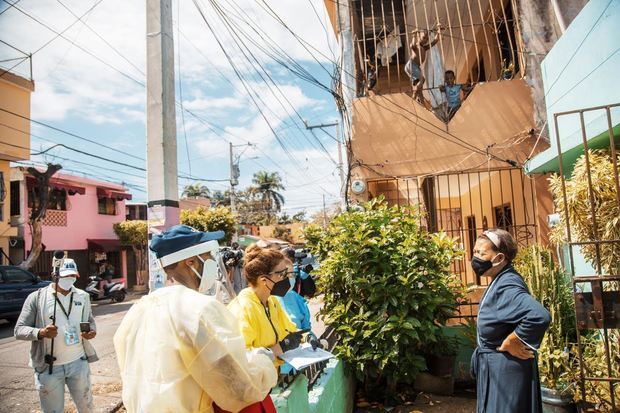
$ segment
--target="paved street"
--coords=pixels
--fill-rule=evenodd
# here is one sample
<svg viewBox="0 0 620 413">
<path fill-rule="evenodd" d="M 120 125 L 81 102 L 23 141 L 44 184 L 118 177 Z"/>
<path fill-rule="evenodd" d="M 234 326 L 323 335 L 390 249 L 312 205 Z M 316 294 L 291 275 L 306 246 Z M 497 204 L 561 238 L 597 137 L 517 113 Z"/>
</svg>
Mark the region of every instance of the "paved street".
<svg viewBox="0 0 620 413">
<path fill-rule="evenodd" d="M 28 365 L 30 342 L 16 341 L 13 337 L 14 324 L 1 320 L 0 325 L 0 378 L 0 412 L 13 413 L 40 412 L 38 398 L 34 387 L 33 371 Z M 118 369 L 112 341 L 113 336 L 124 315 L 138 297 L 129 296 L 127 302 L 111 304 L 107 300 L 93 305 L 94 312 L 97 324 L 98 334 L 93 343 L 101 360 L 90 365 L 92 375 L 96 412 L 105 412 L 120 402 L 120 382 Z M 75 411 L 71 402 L 66 402 L 66 411 L 71 412 Z"/>
<path fill-rule="evenodd" d="M 13 413 L 40 412 L 37 393 L 34 388 L 33 370 L 28 365 L 30 342 L 16 341 L 13 337 L 14 324 L 1 320 L 0 325 L 0 378 L 0 413 Z M 138 297 L 129 297 L 128 301 L 122 303 L 108 304 L 108 300 L 93 305 L 97 324 L 98 334 L 93 343 L 101 360 L 90 365 L 91 369 L 96 412 L 107 412 L 118 404 L 121 400 L 121 384 L 112 341 L 113 335 L 125 314 Z M 320 336 L 324 330 L 323 323 L 314 318 L 321 305 L 320 299 L 311 299 L 310 307 L 313 318 L 313 331 Z M 75 411 L 67 391 L 66 396 L 66 411 L 71 412 Z"/>
</svg>

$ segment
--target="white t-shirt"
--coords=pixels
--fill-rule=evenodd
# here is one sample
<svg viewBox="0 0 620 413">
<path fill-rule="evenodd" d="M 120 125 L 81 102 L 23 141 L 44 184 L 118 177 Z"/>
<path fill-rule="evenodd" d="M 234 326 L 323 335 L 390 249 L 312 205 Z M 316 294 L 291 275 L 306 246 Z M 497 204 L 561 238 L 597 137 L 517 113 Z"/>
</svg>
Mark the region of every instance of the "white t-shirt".
<svg viewBox="0 0 620 413">
<path fill-rule="evenodd" d="M 80 330 L 80 323 L 82 319 L 83 312 L 87 310 L 85 297 L 73 287 L 68 295 L 58 294 L 59 303 L 56 304 L 56 325 L 58 328 L 58 334 L 54 340 L 54 365 L 61 365 L 70 363 L 84 356 L 84 350 Z M 47 314 L 47 319 L 44 325 L 49 325 L 52 321 L 50 317 L 54 315 L 54 305 L 56 293 L 51 285 L 45 291 L 46 297 L 44 314 Z M 75 344 L 67 345 L 66 340 L 66 333 L 73 332 L 73 340 Z M 45 339 L 46 353 L 50 355 L 51 339 Z M 68 319 L 63 311 L 62 307 L 69 315 Z"/>
</svg>

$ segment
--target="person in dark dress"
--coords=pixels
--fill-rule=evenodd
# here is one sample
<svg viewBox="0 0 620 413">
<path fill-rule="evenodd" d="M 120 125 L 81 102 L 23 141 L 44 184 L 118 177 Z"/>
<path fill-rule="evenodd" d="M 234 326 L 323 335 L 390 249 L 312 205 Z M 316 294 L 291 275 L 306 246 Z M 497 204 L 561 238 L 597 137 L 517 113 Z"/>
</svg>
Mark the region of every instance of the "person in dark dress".
<svg viewBox="0 0 620 413">
<path fill-rule="evenodd" d="M 490 229 L 478 237 L 474 249 L 474 254 L 471 264 L 475 273 L 480 276 L 488 277 L 492 280 L 480 302 L 478 314 L 477 331 L 478 346 L 472 356 L 471 373 L 477 382 L 477 413 L 542 413 L 542 405 L 536 353 L 551 320 L 549 312 L 531 296 L 523 279 L 511 265 L 517 253 L 517 243 L 509 232 L 499 229 Z"/>
</svg>

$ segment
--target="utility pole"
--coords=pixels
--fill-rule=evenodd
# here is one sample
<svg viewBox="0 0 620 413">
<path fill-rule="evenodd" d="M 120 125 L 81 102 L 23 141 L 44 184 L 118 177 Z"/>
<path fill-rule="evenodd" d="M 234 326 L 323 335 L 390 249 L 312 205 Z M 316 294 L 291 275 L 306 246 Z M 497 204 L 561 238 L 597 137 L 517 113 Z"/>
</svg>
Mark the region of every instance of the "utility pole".
<svg viewBox="0 0 620 413">
<path fill-rule="evenodd" d="M 231 212 L 236 216 L 236 201 L 235 186 L 238 185 L 239 171 L 239 167 L 235 162 L 233 150 L 233 146 L 232 141 L 229 145 L 230 165 L 230 192 Z M 238 237 L 238 225 L 235 225 L 235 230 L 233 236 L 233 241 L 237 241 Z"/>
<path fill-rule="evenodd" d="M 146 26 L 147 50 L 147 137 L 147 186 L 149 234 L 157 233 L 179 223 L 176 128 L 174 73 L 174 57 L 171 0 L 147 0 L 146 5 L 147 22 Z M 151 290 L 161 287 L 165 282 L 165 272 L 158 268 L 153 255 L 149 255 L 149 286 Z"/>
<path fill-rule="evenodd" d="M 336 131 L 336 138 L 338 145 L 338 166 L 340 182 L 341 187 L 340 190 L 341 199 L 341 203 L 344 209 L 346 209 L 344 192 L 346 191 L 346 185 L 344 173 L 344 168 L 342 156 L 342 149 L 341 147 L 342 143 L 339 137 L 340 131 L 340 124 L 338 120 L 332 123 L 323 124 L 315 125 L 310 125 L 304 121 L 307 130 L 318 129 L 323 129 L 329 127 L 335 127 Z"/>
</svg>

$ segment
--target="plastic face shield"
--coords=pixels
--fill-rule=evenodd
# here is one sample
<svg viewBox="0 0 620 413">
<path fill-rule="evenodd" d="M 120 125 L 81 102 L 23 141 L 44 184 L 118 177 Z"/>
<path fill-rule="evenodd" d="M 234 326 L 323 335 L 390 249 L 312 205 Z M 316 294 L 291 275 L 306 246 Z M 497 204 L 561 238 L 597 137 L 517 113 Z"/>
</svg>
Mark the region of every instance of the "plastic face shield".
<svg viewBox="0 0 620 413">
<path fill-rule="evenodd" d="M 181 250 L 160 258 L 158 261 L 161 268 L 163 268 L 189 258 L 196 257 L 203 263 L 203 268 L 202 275 L 192 268 L 194 272 L 200 280 L 199 292 L 203 293 L 211 289 L 215 283 L 218 275 L 218 263 L 212 259 L 204 260 L 201 255 L 209 252 L 213 258 L 219 249 L 219 243 L 214 240 L 202 243 L 194 245 L 185 249 Z"/>
</svg>

